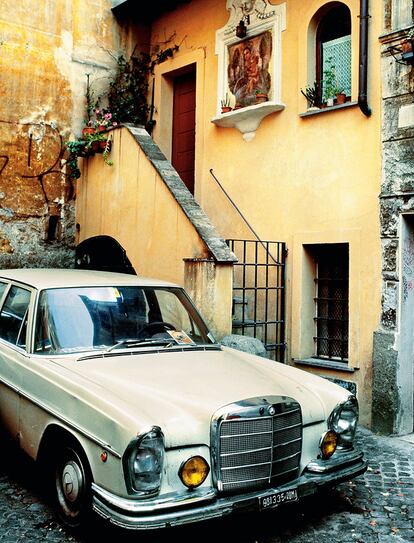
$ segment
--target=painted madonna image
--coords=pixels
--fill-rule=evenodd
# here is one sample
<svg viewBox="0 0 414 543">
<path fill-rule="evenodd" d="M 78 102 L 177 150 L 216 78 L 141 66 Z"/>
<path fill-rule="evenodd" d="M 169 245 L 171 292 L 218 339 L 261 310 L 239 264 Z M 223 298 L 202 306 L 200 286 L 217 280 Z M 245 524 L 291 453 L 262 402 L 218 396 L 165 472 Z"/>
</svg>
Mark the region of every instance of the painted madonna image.
<svg viewBox="0 0 414 543">
<path fill-rule="evenodd" d="M 272 47 L 272 35 L 270 31 L 267 31 L 258 35 L 229 46 L 228 49 L 228 84 L 230 92 L 235 96 L 236 104 L 243 107 L 255 104 L 259 102 L 259 96 L 266 95 L 260 99 L 267 100 L 271 87 L 271 76 L 269 72 L 269 64 L 271 59 Z"/>
</svg>

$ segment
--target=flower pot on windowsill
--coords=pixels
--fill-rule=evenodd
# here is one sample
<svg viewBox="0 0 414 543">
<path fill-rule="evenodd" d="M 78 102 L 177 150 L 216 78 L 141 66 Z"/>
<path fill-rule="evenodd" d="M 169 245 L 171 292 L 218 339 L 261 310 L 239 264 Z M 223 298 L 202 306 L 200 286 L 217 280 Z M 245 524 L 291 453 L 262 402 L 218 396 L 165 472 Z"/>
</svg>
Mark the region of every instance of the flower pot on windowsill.
<svg viewBox="0 0 414 543">
<path fill-rule="evenodd" d="M 344 93 L 339 93 L 337 94 L 336 95 L 336 104 L 344 104 L 346 101 L 346 94 Z"/>
<path fill-rule="evenodd" d="M 268 95 L 264 93 L 257 93 L 255 99 L 257 104 L 258 103 L 262 103 L 268 101 Z"/>
</svg>

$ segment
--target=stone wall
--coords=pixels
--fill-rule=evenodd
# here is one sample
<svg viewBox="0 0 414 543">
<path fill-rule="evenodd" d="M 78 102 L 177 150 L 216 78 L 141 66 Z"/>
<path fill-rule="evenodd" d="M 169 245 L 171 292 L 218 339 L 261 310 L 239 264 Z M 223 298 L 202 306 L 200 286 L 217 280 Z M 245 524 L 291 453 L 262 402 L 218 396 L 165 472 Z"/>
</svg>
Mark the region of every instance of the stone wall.
<svg viewBox="0 0 414 543">
<path fill-rule="evenodd" d="M 412 14 L 408 12 L 404 17 L 403 2 L 385 0 L 384 5 L 384 20 L 386 31 L 381 37 L 382 51 L 382 93 L 383 103 L 382 146 L 383 162 L 380 201 L 380 212 L 382 251 L 382 309 L 379 329 L 374 335 L 373 370 L 373 430 L 385 433 L 407 433 L 413 430 L 413 361 L 411 357 L 412 343 L 409 336 L 414 332 L 414 315 L 405 310 L 414 285 L 406 283 L 406 273 L 401 255 L 406 248 L 407 240 L 403 236 L 404 226 L 414 209 L 414 106 L 413 102 L 414 80 L 414 71 L 411 65 L 397 62 L 390 49 L 399 46 L 406 35 L 406 28 L 396 28 L 403 21 L 405 25 L 412 23 Z M 411 9 L 411 2 L 405 2 L 407 11 Z"/>
<path fill-rule="evenodd" d="M 0 219 L 0 267 L 35 266 L 49 266 L 65 267 L 73 265 L 75 236 L 74 220 L 74 202 L 75 188 L 65 172 L 64 141 L 80 134 L 85 115 L 85 98 L 88 76 L 94 99 L 106 90 L 116 66 L 116 56 L 121 51 L 130 51 L 139 40 L 137 33 L 116 20 L 112 12 L 110 0 L 97 0 L 93 2 L 57 0 L 3 0 L 0 16 Z"/>
</svg>

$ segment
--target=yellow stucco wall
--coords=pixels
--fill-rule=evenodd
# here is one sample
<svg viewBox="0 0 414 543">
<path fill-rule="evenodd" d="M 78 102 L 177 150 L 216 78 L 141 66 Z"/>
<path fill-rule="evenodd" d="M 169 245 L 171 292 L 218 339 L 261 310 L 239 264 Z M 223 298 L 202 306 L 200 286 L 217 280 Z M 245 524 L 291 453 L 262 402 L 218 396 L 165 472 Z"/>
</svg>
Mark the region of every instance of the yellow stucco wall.
<svg viewBox="0 0 414 543">
<path fill-rule="evenodd" d="M 286 5 L 286 29 L 282 33 L 282 80 L 281 97 L 286 108 L 263 119 L 253 141 L 246 143 L 237 129 L 216 127 L 210 120 L 216 116 L 218 59 L 215 53 L 216 31 L 228 22 L 225 0 L 194 0 L 156 19 L 151 28 L 151 43 L 163 43 L 171 35 L 181 48 L 172 58 L 157 67 L 155 88 L 156 124 L 154 137 L 168 158 L 171 153 L 171 115 L 172 77 L 188 65 L 196 65 L 196 198 L 223 237 L 252 237 L 209 174 L 210 167 L 263 239 L 286 241 L 289 252 L 287 260 L 287 362 L 307 355 L 306 345 L 313 326 L 304 309 L 311 287 L 306 279 L 305 244 L 347 242 L 350 248 L 350 367 L 358 369 L 352 374 L 333 374 L 357 382 L 362 409 L 362 421 L 368 425 L 370 418 L 372 335 L 378 324 L 380 305 L 380 256 L 378 195 L 380 190 L 380 85 L 378 36 L 381 32 L 381 3 L 371 0 L 369 27 L 369 103 L 374 114 L 367 119 L 356 106 L 303 118 L 298 115 L 306 110 L 306 102 L 299 90 L 312 81 L 312 64 L 308 39 L 312 18 L 324 2 L 320 0 L 287 0 Z M 2 73 L 0 84 L 0 213 L 0 261 L 14 265 L 62 262 L 62 252 L 46 261 L 56 245 L 33 244 L 33 240 L 44 238 L 44 219 L 48 213 L 60 213 L 66 247 L 73 249 L 73 202 L 59 153 L 62 140 L 80 132 L 84 116 L 86 76 L 89 72 L 96 94 L 106 88 L 115 65 L 114 57 L 119 50 L 145 49 L 148 41 L 144 30 L 116 20 L 110 10 L 111 0 L 84 1 L 46 0 L 40 2 L 3 0 L 0 16 L 0 62 Z M 142 253 L 155 256 L 151 242 L 134 238 L 111 197 L 110 180 L 118 166 L 106 167 L 93 203 L 97 205 L 92 215 L 79 209 L 80 237 L 113 232 L 126 241 L 127 254 L 137 264 Z M 140 172 L 143 179 L 152 179 L 153 187 L 146 187 L 148 202 L 141 201 L 134 225 L 155 228 L 158 238 L 168 231 L 184 256 L 199 256 L 199 245 L 185 229 L 178 237 L 177 218 L 155 217 L 148 213 L 157 182 L 152 170 Z M 352 100 L 357 99 L 359 0 L 344 0 L 352 13 Z M 156 259 L 155 268 L 138 271 L 183 282 L 183 263 L 177 257 L 177 270 L 164 260 Z M 58 199 L 59 210 L 47 205 L 37 176 L 51 167 L 56 159 L 56 173 L 45 175 L 43 187 L 50 203 Z M 118 179 L 120 192 L 126 195 L 136 181 L 127 172 Z M 128 215 L 137 207 L 133 197 L 124 197 L 123 202 Z M 128 168 L 136 158 L 128 156 L 124 168 Z M 83 186 L 81 179 L 78 184 L 80 202 Z M 31 135 L 31 164 L 27 157 Z M 66 252 L 64 257 L 69 264 L 72 254 Z M 94 169 L 97 157 L 89 162 Z M 11 258 L 20 253 L 20 261 Z M 171 222 L 176 226 L 171 234 Z"/>
<path fill-rule="evenodd" d="M 221 338 L 231 332 L 232 280 L 232 262 L 217 263 L 211 256 L 208 248 L 154 167 L 127 128 L 119 128 L 111 132 L 112 147 L 110 157 L 111 165 L 106 164 L 100 153 L 82 160 L 82 176 L 77 185 L 77 208 L 76 219 L 78 227 L 79 242 L 96 235 L 107 235 L 117 240 L 125 250 L 137 274 L 171 281 L 184 286 L 198 307 L 215 336 Z"/>
<path fill-rule="evenodd" d="M 207 258 L 208 250 L 151 163 L 137 144 L 127 129 L 112 130 L 113 148 L 111 155 L 113 166 L 106 165 L 99 153 L 85 161 L 81 180 L 78 182 L 77 197 L 77 222 L 80 228 L 79 241 L 98 235 L 107 235 L 113 237 L 122 245 L 138 274 L 172 281 L 184 285 L 184 258 Z"/>
<path fill-rule="evenodd" d="M 152 41 L 157 42 L 165 35 L 176 33 L 175 42 L 182 42 L 180 51 L 170 60 L 158 67 L 156 74 L 157 127 L 154 136 L 166 154 L 170 154 L 171 114 L 171 86 L 169 76 L 186 65 L 195 64 L 197 72 L 196 155 L 196 197 L 224 237 L 251 237 L 235 212 L 215 184 L 209 173 L 211 167 L 262 239 L 286 241 L 289 252 L 287 262 L 287 361 L 304 356 L 303 333 L 312 334 L 313 320 L 305 320 L 302 309 L 308 286 L 303 286 L 304 244 L 348 242 L 350 249 L 350 354 L 349 367 L 358 369 L 352 374 L 335 372 L 334 376 L 356 381 L 362 406 L 362 422 L 369 425 L 371 387 L 372 335 L 378 324 L 380 305 L 380 255 L 378 195 L 380 191 L 380 76 L 378 36 L 381 31 L 381 2 L 370 2 L 368 102 L 373 112 L 371 117 L 366 118 L 356 106 L 303 118 L 298 115 L 306 110 L 306 101 L 299 91 L 309 83 L 310 61 L 308 57 L 308 32 L 313 16 L 324 3 L 319 0 L 287 0 L 286 5 L 286 29 L 282 33 L 282 100 L 286 106 L 284 110 L 266 117 L 262 122 L 253 141 L 246 143 L 236 128 L 219 128 L 210 122 L 217 114 L 217 57 L 215 53 L 215 32 L 227 23 L 228 17 L 224 0 L 195 1 L 161 17 L 152 27 Z M 358 79 L 359 0 L 345 0 L 352 14 L 352 100 L 357 101 Z"/>
</svg>

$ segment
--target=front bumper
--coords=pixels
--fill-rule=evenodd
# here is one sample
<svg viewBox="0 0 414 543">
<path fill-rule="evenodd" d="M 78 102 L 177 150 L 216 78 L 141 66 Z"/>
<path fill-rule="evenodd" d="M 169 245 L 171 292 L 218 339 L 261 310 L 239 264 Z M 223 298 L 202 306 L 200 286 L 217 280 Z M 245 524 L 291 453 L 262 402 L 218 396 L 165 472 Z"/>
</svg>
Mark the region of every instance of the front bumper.
<svg viewBox="0 0 414 543">
<path fill-rule="evenodd" d="M 214 489 L 198 489 L 190 492 L 169 494 L 159 498 L 142 501 L 128 499 L 119 497 L 107 491 L 95 484 L 92 484 L 93 498 L 93 509 L 100 515 L 114 524 L 124 528 L 137 530 L 162 528 L 216 518 L 239 512 L 259 511 L 259 498 L 271 496 L 276 492 L 296 490 L 299 499 L 315 493 L 319 487 L 335 485 L 364 473 L 367 467 L 363 454 L 354 450 L 349 452 L 337 452 L 331 459 L 326 461 L 318 460 L 312 461 L 305 469 L 300 477 L 282 486 L 241 494 L 220 497 Z"/>
</svg>

